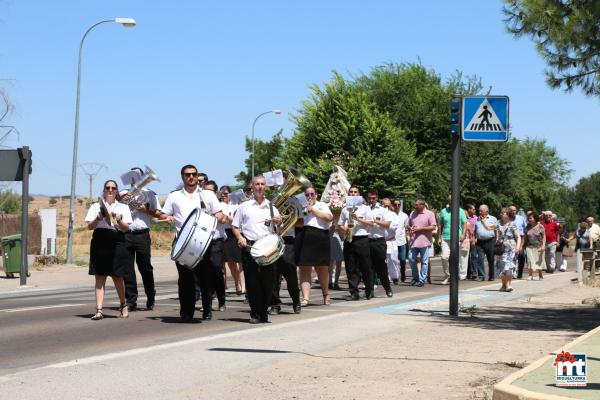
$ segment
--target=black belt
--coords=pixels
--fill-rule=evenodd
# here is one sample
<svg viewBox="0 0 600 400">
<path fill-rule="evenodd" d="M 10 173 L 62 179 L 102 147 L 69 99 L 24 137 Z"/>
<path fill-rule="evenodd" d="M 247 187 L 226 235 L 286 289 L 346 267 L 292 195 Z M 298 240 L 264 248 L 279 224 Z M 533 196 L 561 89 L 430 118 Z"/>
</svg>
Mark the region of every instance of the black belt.
<svg viewBox="0 0 600 400">
<path fill-rule="evenodd" d="M 133 230 L 127 231 L 127 233 L 135 235 L 142 234 L 149 232 L 149 228 L 145 228 L 147 229 Z"/>
<path fill-rule="evenodd" d="M 215 238 L 217 239 L 212 239 L 213 242 L 218 241 L 223 241 L 226 239 L 222 238 Z"/>
<path fill-rule="evenodd" d="M 353 236 L 353 241 L 364 239 L 368 239 L 368 236 L 366 235 L 362 236 Z"/>
<path fill-rule="evenodd" d="M 486 239 L 476 239 L 480 242 L 485 242 L 493 240 L 495 240 L 495 239 L 493 236 L 492 238 Z"/>
<path fill-rule="evenodd" d="M 369 241 L 385 241 L 385 238 L 383 237 L 379 237 L 381 238 L 369 238 Z"/>
<path fill-rule="evenodd" d="M 284 236 L 283 238 L 284 244 L 292 245 L 295 244 L 295 238 L 291 236 Z"/>
</svg>

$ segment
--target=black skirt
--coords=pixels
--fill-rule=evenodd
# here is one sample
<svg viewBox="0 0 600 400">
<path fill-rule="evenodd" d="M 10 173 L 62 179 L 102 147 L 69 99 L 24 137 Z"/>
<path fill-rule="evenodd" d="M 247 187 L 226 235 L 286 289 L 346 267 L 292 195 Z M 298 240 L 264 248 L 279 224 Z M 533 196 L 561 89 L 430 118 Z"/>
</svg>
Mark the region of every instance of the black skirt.
<svg viewBox="0 0 600 400">
<path fill-rule="evenodd" d="M 231 229 L 226 229 L 227 238 L 224 244 L 224 257 L 225 261 L 229 261 L 241 263 L 242 261 L 242 255 L 241 248 L 237 245 L 237 240 Z"/>
<path fill-rule="evenodd" d="M 330 246 L 329 231 L 309 226 L 305 226 L 302 233 L 298 258 L 298 266 L 329 266 L 330 262 Z"/>
<path fill-rule="evenodd" d="M 109 229 L 95 229 L 93 233 L 90 249 L 90 254 L 89 275 L 99 275 L 123 277 L 133 265 L 133 258 L 125 243 L 125 236 L 123 232 Z"/>
</svg>

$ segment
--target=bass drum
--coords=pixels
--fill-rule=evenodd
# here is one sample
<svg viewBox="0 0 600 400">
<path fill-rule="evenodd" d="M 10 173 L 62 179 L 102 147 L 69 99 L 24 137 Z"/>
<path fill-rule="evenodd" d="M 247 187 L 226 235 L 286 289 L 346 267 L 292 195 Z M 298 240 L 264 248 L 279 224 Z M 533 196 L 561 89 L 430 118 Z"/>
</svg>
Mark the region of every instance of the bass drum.
<svg viewBox="0 0 600 400">
<path fill-rule="evenodd" d="M 173 245 L 171 255 L 172 260 L 189 268 L 192 269 L 201 261 L 215 233 L 217 222 L 216 218 L 204 212 L 199 208 L 195 208 L 187 218 L 177 236 Z"/>
<path fill-rule="evenodd" d="M 280 258 L 284 251 L 284 242 L 277 234 L 270 234 L 256 241 L 252 246 L 250 250 L 251 255 L 258 265 L 263 266 L 272 264 Z"/>
</svg>

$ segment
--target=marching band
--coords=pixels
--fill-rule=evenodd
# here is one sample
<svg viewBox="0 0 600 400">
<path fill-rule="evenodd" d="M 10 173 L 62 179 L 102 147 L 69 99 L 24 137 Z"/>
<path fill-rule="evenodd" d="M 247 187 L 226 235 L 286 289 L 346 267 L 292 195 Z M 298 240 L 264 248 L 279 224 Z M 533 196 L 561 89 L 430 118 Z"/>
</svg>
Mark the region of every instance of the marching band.
<svg viewBox="0 0 600 400">
<path fill-rule="evenodd" d="M 102 320 L 102 305 L 106 276 L 112 276 L 121 302 L 121 317 L 128 317 L 128 312 L 137 309 L 137 283 L 135 279 L 134 258 L 142 276 L 147 300 L 146 309 L 153 310 L 156 294 L 150 261 L 150 226 L 153 219 L 174 225 L 176 235 L 172 245 L 171 257 L 178 271 L 178 286 L 181 322 L 193 322 L 198 297 L 202 302 L 202 320 L 212 320 L 213 298 L 218 298 L 218 311 L 225 311 L 225 263 L 229 266 L 237 295 L 246 294 L 250 309 L 250 324 L 269 323 L 269 315 L 279 314 L 282 304 L 279 294 L 282 278 L 286 279 L 293 312 L 297 314 L 309 304 L 312 267 L 316 272 L 322 292 L 324 305 L 330 305 L 329 288 L 338 288 L 341 260 L 345 262 L 351 300 L 359 300 L 359 282 L 363 280 L 366 300 L 374 296 L 373 273 L 378 275 L 388 297 L 393 295 L 386 264 L 386 239 L 395 236 L 396 214 L 378 204 L 377 191 L 369 190 L 369 205 L 365 204 L 358 187 L 348 184 L 345 171 L 336 166 L 320 199 L 310 181 L 296 170 L 290 169 L 284 182 L 270 199 L 266 197 L 267 183 L 263 175 L 253 176 L 249 193 L 234 193 L 228 185 L 220 188 L 192 164 L 181 167 L 181 184 L 170 193 L 161 208 L 157 195 L 145 186 L 159 178 L 147 167 L 145 172 L 138 168 L 132 168 L 138 175 L 125 174 L 121 181 L 131 178 L 132 190 L 119 193 L 114 179 L 105 182 L 104 195 L 90 208 L 86 217 L 88 228 L 95 230 L 91 245 L 90 274 L 96 275 L 97 311 L 91 319 Z M 235 194 L 238 201 L 231 202 Z"/>
</svg>

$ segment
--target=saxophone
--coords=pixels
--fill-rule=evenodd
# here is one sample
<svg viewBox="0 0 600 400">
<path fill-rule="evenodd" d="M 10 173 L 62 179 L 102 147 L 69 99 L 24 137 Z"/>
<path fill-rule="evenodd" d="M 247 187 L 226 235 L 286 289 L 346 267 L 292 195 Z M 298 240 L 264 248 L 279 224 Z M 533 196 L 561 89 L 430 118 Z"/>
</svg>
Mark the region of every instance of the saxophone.
<svg viewBox="0 0 600 400">
<path fill-rule="evenodd" d="M 353 206 L 350 210 L 347 225 L 347 235 L 346 240 L 348 243 L 352 243 L 353 237 L 353 233 L 355 225 L 354 218 L 354 214 L 356 210 L 356 206 Z"/>
</svg>

